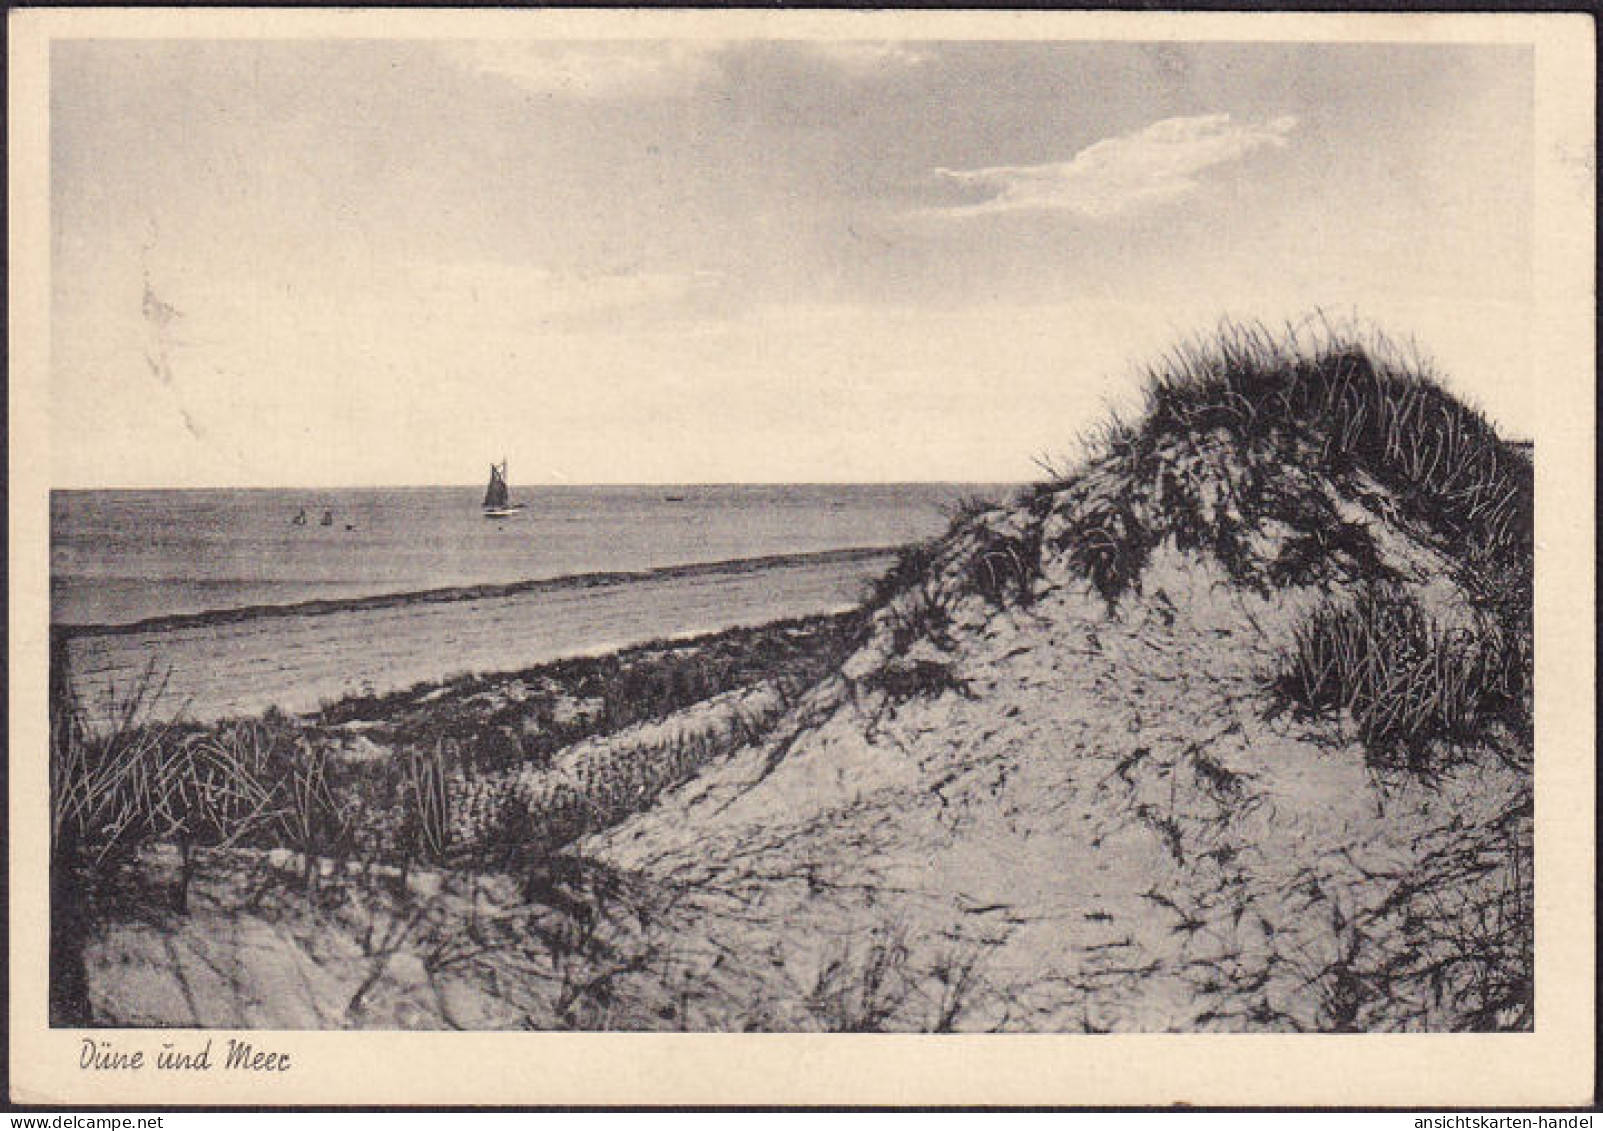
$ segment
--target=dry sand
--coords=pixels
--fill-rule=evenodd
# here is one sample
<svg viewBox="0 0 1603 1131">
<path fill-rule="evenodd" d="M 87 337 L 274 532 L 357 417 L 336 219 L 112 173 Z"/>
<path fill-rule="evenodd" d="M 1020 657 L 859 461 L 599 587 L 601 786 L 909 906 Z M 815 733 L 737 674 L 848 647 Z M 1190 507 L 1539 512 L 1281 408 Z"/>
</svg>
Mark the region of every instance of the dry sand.
<svg viewBox="0 0 1603 1131">
<path fill-rule="evenodd" d="M 295 714 L 350 694 L 381 693 L 465 672 L 514 670 L 564 656 L 604 653 L 634 643 L 847 608 L 854 603 L 863 580 L 882 572 L 889 558 L 884 551 L 848 551 L 657 571 L 651 574 L 543 583 L 472 598 L 459 593 L 329 605 L 283 614 L 187 618 L 132 631 L 75 633 L 68 644 L 75 680 L 90 716 L 102 715 L 111 690 L 126 695 L 153 662 L 167 679 L 158 715 L 178 709 L 201 721 L 262 712 L 272 706 Z"/>
</svg>

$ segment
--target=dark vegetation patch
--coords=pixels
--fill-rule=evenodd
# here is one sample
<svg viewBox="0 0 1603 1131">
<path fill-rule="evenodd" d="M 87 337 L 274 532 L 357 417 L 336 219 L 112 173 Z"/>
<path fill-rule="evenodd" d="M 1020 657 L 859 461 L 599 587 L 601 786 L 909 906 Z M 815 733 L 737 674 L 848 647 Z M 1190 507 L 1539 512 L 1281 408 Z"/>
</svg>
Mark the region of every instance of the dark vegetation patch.
<svg viewBox="0 0 1603 1131">
<path fill-rule="evenodd" d="M 1462 758 L 1464 748 L 1494 742 L 1508 751 L 1528 749 L 1531 741 L 1531 638 L 1527 632 L 1511 631 L 1492 616 L 1480 614 L 1470 628 L 1447 628 L 1401 588 L 1373 586 L 1362 589 L 1355 600 L 1331 599 L 1321 605 L 1295 630 L 1292 645 L 1270 686 L 1280 702 L 1306 714 L 1347 711 L 1373 765 L 1431 774 Z"/>
<path fill-rule="evenodd" d="M 891 656 L 902 656 L 916 642 L 927 641 L 945 652 L 953 649 L 957 644 L 951 633 L 951 597 L 934 578 L 926 578 L 908 591 L 899 599 L 887 607 L 886 616 L 889 626 Z"/>
<path fill-rule="evenodd" d="M 1042 527 L 1039 521 L 1026 522 L 1018 529 L 976 521 L 971 524 L 973 542 L 966 568 L 966 583 L 971 590 L 977 592 L 990 604 L 999 608 L 1014 604 L 1026 606 L 1033 602 L 1036 581 L 1042 576 Z"/>
<path fill-rule="evenodd" d="M 885 609 L 890 626 L 892 655 L 902 655 L 915 641 L 928 640 L 945 651 L 956 646 L 950 634 L 952 605 L 966 593 L 978 593 L 992 606 L 1027 605 L 1034 600 L 1036 583 L 1042 575 L 1042 537 L 1039 516 L 1026 516 L 1021 520 L 1008 509 L 983 497 L 968 497 L 949 510 L 947 531 L 941 536 L 903 546 L 891 568 L 865 585 L 861 597 L 865 633 L 872 625 L 872 615 Z"/>
<path fill-rule="evenodd" d="M 866 582 L 860 600 L 861 607 L 870 614 L 889 605 L 898 597 L 916 587 L 932 581 L 935 567 L 943 549 L 944 539 L 938 538 L 909 543 L 898 550 L 892 565 L 881 575 Z"/>
<path fill-rule="evenodd" d="M 812 685 L 837 668 L 858 635 L 859 613 L 792 619 L 679 641 L 656 641 L 602 656 L 563 659 L 515 673 L 465 676 L 441 685 L 427 684 L 382 696 L 355 696 L 324 707 L 311 720 L 322 731 L 362 723 L 362 735 L 381 745 L 395 748 L 426 747 L 445 739 L 455 743 L 476 768 L 486 771 L 548 761 L 555 752 L 581 740 L 659 719 L 726 692 L 767 682 L 795 692 Z M 504 694 L 509 687 L 519 688 L 517 696 Z"/>
<path fill-rule="evenodd" d="M 1239 582 L 1257 587 L 1324 581 L 1329 577 L 1376 578 L 1380 560 L 1363 526 L 1339 519 L 1330 491 L 1358 500 L 1383 491 L 1377 502 L 1394 518 L 1462 563 L 1465 587 L 1492 597 L 1498 587 L 1481 584 L 1512 561 L 1531 557 L 1533 469 L 1528 458 L 1498 437 L 1485 418 L 1443 389 L 1426 361 L 1405 355 L 1383 338 L 1324 330 L 1310 339 L 1291 330 L 1278 335 L 1260 326 L 1227 324 L 1212 337 L 1180 346 L 1148 370 L 1144 409 L 1134 424 L 1113 419 L 1096 442 L 1097 455 L 1086 470 L 1040 486 L 1068 522 L 1057 543 L 1111 602 L 1136 586 L 1151 551 L 1171 537 L 1180 549 L 1208 552 Z M 1280 551 L 1266 560 L 1253 544 L 1254 533 L 1278 530 Z"/>
<path fill-rule="evenodd" d="M 1158 540 L 1126 497 L 1088 499 L 1078 510 L 1073 525 L 1057 538 L 1056 546 L 1089 581 L 1111 608 L 1126 591 L 1137 585 Z"/>
<path fill-rule="evenodd" d="M 900 548 L 892 565 L 885 573 L 866 582 L 860 595 L 860 608 L 863 618 L 859 626 L 859 643 L 871 633 L 875 614 L 882 614 L 889 626 L 891 654 L 900 656 L 917 641 L 927 640 L 943 650 L 956 646 L 950 633 L 952 597 L 941 584 L 942 558 L 951 537 L 951 529 L 945 537 L 910 543 Z M 953 518 L 953 530 L 963 521 L 960 513 Z"/>
<path fill-rule="evenodd" d="M 826 1032 L 884 1032 L 893 1018 L 918 988 L 909 968 L 910 953 L 903 929 L 889 928 L 875 932 L 860 949 L 841 943 L 824 960 L 806 1000 L 808 1010 L 819 1020 Z"/>
<path fill-rule="evenodd" d="M 968 683 L 957 675 L 952 663 L 925 659 L 893 658 L 860 681 L 863 688 L 884 693 L 890 705 L 897 705 L 918 698 L 935 698 L 949 690 L 967 697 L 972 697 Z"/>
<path fill-rule="evenodd" d="M 721 715 L 704 729 L 675 731 L 644 741 L 614 743 L 557 776 L 468 772 L 455 781 L 452 829 L 461 839 L 459 855 L 479 864 L 513 868 L 533 856 L 542 857 L 650 808 L 664 792 L 691 779 L 711 762 L 733 750 L 762 742 L 785 703 L 755 706 L 727 701 Z"/>
</svg>

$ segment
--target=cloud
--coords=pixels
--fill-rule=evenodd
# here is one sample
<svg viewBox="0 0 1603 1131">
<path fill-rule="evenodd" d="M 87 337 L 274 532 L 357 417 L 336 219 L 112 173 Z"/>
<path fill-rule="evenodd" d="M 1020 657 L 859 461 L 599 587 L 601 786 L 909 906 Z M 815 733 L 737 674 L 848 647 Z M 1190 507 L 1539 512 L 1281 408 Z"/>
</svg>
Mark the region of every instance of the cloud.
<svg viewBox="0 0 1603 1131">
<path fill-rule="evenodd" d="M 530 40 L 482 40 L 449 44 L 445 49 L 448 58 L 471 71 L 498 76 L 536 93 L 591 100 L 613 99 L 687 89 L 721 77 L 720 64 L 754 44 L 723 41 L 605 41 L 576 43 Z M 851 77 L 878 75 L 917 67 L 932 58 L 930 51 L 912 43 L 868 40 L 823 40 L 815 41 L 772 41 L 801 57 Z"/>
<path fill-rule="evenodd" d="M 618 98 L 692 87 L 715 73 L 714 56 L 726 46 L 722 43 L 689 41 L 565 42 L 517 40 L 475 40 L 452 44 L 445 48 L 448 58 L 475 72 L 499 76 L 536 93 L 594 100 Z"/>
<path fill-rule="evenodd" d="M 930 60 L 933 55 L 913 42 L 843 40 L 839 41 L 817 41 L 808 45 L 814 55 L 850 73 L 868 74 L 890 70 L 916 67 Z"/>
<path fill-rule="evenodd" d="M 1260 124 L 1236 124 L 1227 113 L 1164 119 L 1136 132 L 1095 142 L 1068 161 L 1030 166 L 1003 166 L 970 170 L 937 169 L 935 174 L 950 182 L 983 190 L 987 195 L 977 202 L 927 209 L 925 215 L 964 216 L 1031 210 L 1063 211 L 1101 220 L 1179 200 L 1200 188 L 1199 175 L 1264 149 L 1285 147 L 1298 119 L 1290 116 L 1277 117 Z"/>
</svg>

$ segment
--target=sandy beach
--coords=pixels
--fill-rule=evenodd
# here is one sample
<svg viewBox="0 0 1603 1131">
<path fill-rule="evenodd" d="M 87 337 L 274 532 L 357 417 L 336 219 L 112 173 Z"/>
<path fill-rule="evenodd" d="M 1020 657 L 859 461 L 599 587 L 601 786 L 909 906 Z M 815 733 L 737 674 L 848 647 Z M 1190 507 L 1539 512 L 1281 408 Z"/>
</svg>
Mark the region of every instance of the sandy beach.
<svg viewBox="0 0 1603 1131">
<path fill-rule="evenodd" d="M 91 718 L 103 713 L 112 695 L 124 696 L 150 672 L 163 686 L 160 707 L 203 722 L 275 708 L 295 714 L 350 694 L 378 694 L 461 673 L 511 670 L 565 656 L 598 654 L 650 639 L 687 635 L 841 609 L 852 606 L 865 579 L 882 572 L 891 555 L 869 548 L 533 582 L 168 618 L 137 625 L 74 631 L 67 645 L 77 687 Z"/>
</svg>

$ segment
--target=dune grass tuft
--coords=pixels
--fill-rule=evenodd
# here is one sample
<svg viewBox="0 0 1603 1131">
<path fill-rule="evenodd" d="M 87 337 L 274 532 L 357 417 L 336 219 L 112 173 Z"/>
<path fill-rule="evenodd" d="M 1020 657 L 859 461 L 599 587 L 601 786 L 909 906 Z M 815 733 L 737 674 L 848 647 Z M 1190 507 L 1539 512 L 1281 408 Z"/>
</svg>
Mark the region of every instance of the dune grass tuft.
<svg viewBox="0 0 1603 1131">
<path fill-rule="evenodd" d="M 966 572 L 967 584 L 993 606 L 1002 607 L 1012 604 L 1027 606 L 1033 601 L 1035 583 L 1042 575 L 1042 530 L 1040 522 L 1028 522 L 1020 530 L 1002 529 L 994 525 L 975 522 L 973 526 L 975 544 L 970 552 Z"/>
<path fill-rule="evenodd" d="M 1501 440 L 1482 415 L 1445 391 L 1428 360 L 1378 334 L 1317 322 L 1276 332 L 1257 324 L 1225 323 L 1213 335 L 1181 344 L 1147 370 L 1143 411 L 1131 422 L 1112 419 L 1094 444 L 1097 455 L 1086 472 L 1065 475 L 1039 489 L 1062 497 L 1069 522 L 1059 542 L 1110 601 L 1137 586 L 1148 555 L 1163 539 L 1214 555 L 1238 581 L 1259 585 L 1314 582 L 1320 561 L 1339 564 L 1350 577 L 1374 576 L 1378 560 L 1363 528 L 1338 518 L 1329 489 L 1374 505 L 1455 554 L 1473 574 L 1511 556 L 1528 556 L 1531 547 L 1532 465 L 1522 452 Z M 1250 538 L 1271 523 L 1282 533 L 1280 555 L 1263 562 Z"/>
<path fill-rule="evenodd" d="M 929 580 L 943 549 L 943 539 L 927 539 L 906 544 L 898 549 L 894 562 L 885 572 L 865 582 L 860 598 L 861 608 L 871 613 L 890 605 L 896 598 Z"/>
<path fill-rule="evenodd" d="M 1304 712 L 1347 711 L 1373 764 L 1429 773 L 1438 768 L 1448 753 L 1487 739 L 1498 726 L 1511 744 L 1528 729 L 1529 640 L 1521 635 L 1507 636 L 1492 619 L 1484 619 L 1474 628 L 1446 628 L 1402 589 L 1374 586 L 1362 590 L 1355 601 L 1326 601 L 1298 628 L 1272 688 L 1283 701 Z"/>
</svg>

